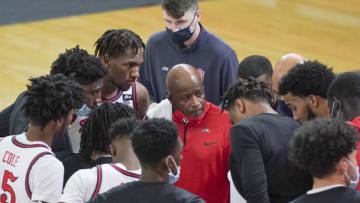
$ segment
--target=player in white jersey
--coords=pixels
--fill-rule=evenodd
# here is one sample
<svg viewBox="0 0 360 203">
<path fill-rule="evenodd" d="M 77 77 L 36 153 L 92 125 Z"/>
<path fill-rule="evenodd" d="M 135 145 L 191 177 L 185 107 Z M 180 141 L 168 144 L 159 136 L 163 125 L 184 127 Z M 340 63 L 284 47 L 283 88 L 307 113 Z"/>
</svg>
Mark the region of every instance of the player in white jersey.
<svg viewBox="0 0 360 203">
<path fill-rule="evenodd" d="M 104 101 L 111 102 L 119 102 L 133 107 L 136 111 L 138 118 L 141 119 L 145 116 L 149 103 L 149 97 L 147 89 L 135 80 L 139 77 L 139 67 L 143 60 L 143 53 L 145 46 L 141 38 L 135 33 L 126 29 L 120 29 L 118 30 L 107 30 L 96 42 L 95 55 L 100 57 L 103 64 L 108 69 L 108 73 L 104 78 L 104 86 L 101 93 Z"/>
<path fill-rule="evenodd" d="M 64 189 L 64 193 L 58 202 L 77 203 L 81 203 L 89 201 L 92 198 L 114 187 L 125 183 L 139 180 L 141 172 L 138 160 L 133 150 L 129 136 L 135 127 L 136 122 L 135 113 L 133 113 L 132 117 L 127 118 L 123 118 L 114 123 L 110 129 L 109 134 L 111 138 L 111 151 L 113 160 L 116 164 L 112 163 L 99 165 L 90 169 L 83 169 L 78 171 L 70 177 Z"/>
<path fill-rule="evenodd" d="M 6 202 L 31 202 L 31 200 L 42 200 L 48 202 L 55 202 L 61 193 L 62 178 L 64 171 L 63 165 L 55 157 L 49 146 L 46 143 L 38 141 L 29 141 L 24 133 L 19 135 L 5 137 L 0 143 L 0 149 L 1 163 L 0 176 L 3 182 L 1 196 L 1 203 Z"/>
<path fill-rule="evenodd" d="M 61 73 L 68 77 L 70 77 L 80 84 L 84 88 L 85 92 L 85 100 L 84 104 L 81 109 L 76 111 L 69 132 L 70 139 L 73 152 L 78 153 L 80 146 L 80 134 L 82 125 L 85 121 L 90 110 L 97 106 L 98 103 L 101 102 L 101 90 L 103 86 L 103 79 L 107 72 L 107 71 L 98 58 L 92 55 L 88 54 L 88 52 L 76 46 L 76 47 L 68 50 L 64 53 L 60 54 L 56 60 L 52 64 L 50 73 L 53 74 Z"/>
<path fill-rule="evenodd" d="M 118 91 L 115 96 L 109 99 L 102 97 L 102 101 L 104 102 L 121 103 L 133 108 L 136 112 L 137 108 L 137 105 L 136 107 L 137 102 L 136 97 L 136 83 L 132 83 L 128 90 L 124 91 L 118 90 Z"/>
<path fill-rule="evenodd" d="M 89 116 L 83 126 L 81 136 L 81 140 L 79 153 L 70 155 L 65 157 L 62 161 L 64 165 L 65 171 L 64 179 L 66 183 L 69 178 L 79 169 L 91 168 L 99 164 L 109 163 L 113 162 L 112 161 L 109 145 L 111 144 L 111 138 L 108 132 L 112 124 L 121 118 L 128 117 L 131 115 L 135 115 L 135 111 L 130 107 L 120 103 L 107 103 L 105 102 L 93 109 L 89 114 Z"/>
<path fill-rule="evenodd" d="M 84 89 L 77 83 L 60 74 L 56 74 L 51 76 L 46 76 L 30 79 L 31 82 L 26 93 L 27 99 L 24 105 L 24 115 L 30 119 L 28 131 L 21 134 L 6 137 L 0 141 L 0 183 L 2 183 L 0 189 L 0 202 L 3 203 L 50 202 L 56 202 L 61 195 L 64 169 L 62 163 L 56 159 L 50 147 L 55 137 L 62 135 L 70 123 L 75 109 L 79 108 L 83 104 L 84 96 Z"/>
</svg>

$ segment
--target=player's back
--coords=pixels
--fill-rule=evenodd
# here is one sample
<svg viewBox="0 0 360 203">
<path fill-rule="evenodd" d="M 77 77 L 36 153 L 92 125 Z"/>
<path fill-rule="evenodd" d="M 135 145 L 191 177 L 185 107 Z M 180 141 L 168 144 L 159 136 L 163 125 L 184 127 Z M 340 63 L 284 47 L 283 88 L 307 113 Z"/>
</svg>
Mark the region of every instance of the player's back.
<svg viewBox="0 0 360 203">
<path fill-rule="evenodd" d="M 56 159 L 49 146 L 43 142 L 37 141 L 32 142 L 27 139 L 25 133 L 18 135 L 5 137 L 4 139 L 0 140 L 0 181 L 2 184 L 0 190 L 1 197 L 1 202 L 17 203 L 26 202 L 31 202 L 31 200 L 39 200 L 49 202 L 54 202 L 58 199 L 62 189 L 63 167 L 60 161 Z"/>
<path fill-rule="evenodd" d="M 63 194 L 61 197 L 59 202 L 76 203 L 81 203 L 85 202 L 98 195 L 105 192 L 114 187 L 122 184 L 139 180 L 140 176 L 141 170 L 135 170 L 133 171 L 127 170 L 125 166 L 119 163 L 115 164 L 112 163 L 99 165 L 90 169 L 83 169 L 78 171 L 72 175 L 66 184 Z"/>
</svg>

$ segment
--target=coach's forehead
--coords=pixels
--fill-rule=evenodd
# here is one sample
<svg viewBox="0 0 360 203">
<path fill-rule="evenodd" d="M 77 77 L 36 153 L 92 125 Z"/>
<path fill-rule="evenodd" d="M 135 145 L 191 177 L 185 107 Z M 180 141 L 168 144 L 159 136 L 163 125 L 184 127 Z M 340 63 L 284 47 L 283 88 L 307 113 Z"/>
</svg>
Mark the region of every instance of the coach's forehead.
<svg viewBox="0 0 360 203">
<path fill-rule="evenodd" d="M 167 86 L 169 94 L 176 93 L 175 91 L 179 91 L 179 89 L 187 89 L 196 86 L 201 86 L 201 80 L 200 76 L 198 72 L 193 66 L 186 64 L 178 64 L 180 65 L 175 65 L 169 72 L 166 79 Z"/>
</svg>

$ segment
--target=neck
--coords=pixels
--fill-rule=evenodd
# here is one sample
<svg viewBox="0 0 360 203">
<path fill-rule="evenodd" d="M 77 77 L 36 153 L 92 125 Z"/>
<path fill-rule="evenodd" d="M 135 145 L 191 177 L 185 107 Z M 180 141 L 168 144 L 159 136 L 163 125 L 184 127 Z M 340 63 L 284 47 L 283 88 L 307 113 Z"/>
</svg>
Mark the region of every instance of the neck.
<svg viewBox="0 0 360 203">
<path fill-rule="evenodd" d="M 53 142 L 54 137 L 53 130 L 48 130 L 49 126 L 48 125 L 44 127 L 44 129 L 40 130 L 42 129 L 38 126 L 30 124 L 29 127 L 28 131 L 26 132 L 26 136 L 29 141 L 40 141 L 45 143 L 49 146 L 51 146 Z"/>
<path fill-rule="evenodd" d="M 97 160 L 98 158 L 105 157 L 110 157 L 110 155 L 103 152 L 92 152 L 91 156 L 90 157 L 91 160 Z"/>
<path fill-rule="evenodd" d="M 146 167 L 143 166 L 142 169 L 141 177 L 139 181 L 142 182 L 167 182 L 168 179 L 166 178 L 165 177 L 169 174 L 165 173 L 160 175 L 157 171 L 157 170 L 152 168 Z"/>
<path fill-rule="evenodd" d="M 194 43 L 197 39 L 199 36 L 201 29 L 200 25 L 198 22 L 195 28 L 194 32 L 190 39 L 184 42 L 184 45 L 187 47 L 189 47 L 194 44 Z"/>
<path fill-rule="evenodd" d="M 320 97 L 318 97 L 319 105 L 319 109 L 317 110 L 313 109 L 313 111 L 317 117 L 326 118 L 330 117 L 330 110 L 328 106 L 328 100 L 326 99 L 324 99 Z"/>
<path fill-rule="evenodd" d="M 116 163 L 120 163 L 124 165 L 127 169 L 128 170 L 137 170 L 140 168 L 140 164 L 137 157 L 136 156 L 132 149 L 130 150 L 126 150 L 120 151 L 116 154 L 120 154 L 117 156 L 113 157 L 113 162 Z"/>
<path fill-rule="evenodd" d="M 314 182 L 313 187 L 314 189 L 317 188 L 329 186 L 339 184 L 346 186 L 346 184 L 345 180 L 344 175 L 332 175 L 325 178 L 320 179 L 316 178 L 314 178 Z"/>
<path fill-rule="evenodd" d="M 110 77 L 106 75 L 104 78 L 103 83 L 103 87 L 101 91 L 102 97 L 107 98 L 107 99 L 112 97 L 115 96 L 118 90 L 118 87 L 114 85 L 114 84 L 110 78 Z"/>
<path fill-rule="evenodd" d="M 253 104 L 253 107 L 250 107 L 250 112 L 249 112 L 251 115 L 252 116 L 263 113 L 278 114 L 270 105 L 270 104 L 263 102 L 259 103 Z"/>
</svg>

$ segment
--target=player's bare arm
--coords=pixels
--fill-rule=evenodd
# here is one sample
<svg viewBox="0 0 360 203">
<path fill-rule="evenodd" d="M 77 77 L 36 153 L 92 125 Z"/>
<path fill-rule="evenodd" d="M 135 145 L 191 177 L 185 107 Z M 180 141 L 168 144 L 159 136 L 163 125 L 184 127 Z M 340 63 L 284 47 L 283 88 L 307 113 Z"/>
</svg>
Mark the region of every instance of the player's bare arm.
<svg viewBox="0 0 360 203">
<path fill-rule="evenodd" d="M 137 105 L 136 113 L 138 118 L 143 119 L 146 114 L 149 104 L 149 96 L 148 91 L 143 85 L 138 82 L 136 82 L 136 87 Z"/>
</svg>

